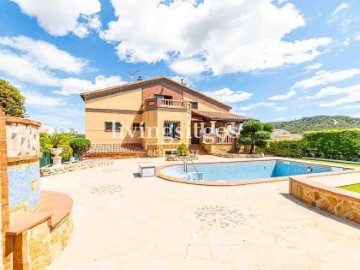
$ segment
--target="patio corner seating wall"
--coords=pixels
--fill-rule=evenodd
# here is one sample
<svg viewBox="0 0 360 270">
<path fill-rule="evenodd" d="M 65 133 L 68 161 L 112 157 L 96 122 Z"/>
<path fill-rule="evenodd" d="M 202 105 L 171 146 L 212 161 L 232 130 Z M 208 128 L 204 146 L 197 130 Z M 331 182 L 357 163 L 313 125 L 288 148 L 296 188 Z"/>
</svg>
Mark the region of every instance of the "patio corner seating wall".
<svg viewBox="0 0 360 270">
<path fill-rule="evenodd" d="M 65 247 L 72 235 L 72 221 L 71 217 L 72 199 L 66 194 L 55 192 L 41 192 L 39 158 L 41 157 L 39 135 L 40 122 L 22 118 L 6 116 L 4 112 L 0 109 L 0 166 L 1 188 L 1 243 L 0 269 L 16 270 L 45 269 Z"/>
<path fill-rule="evenodd" d="M 337 216 L 351 220 L 357 223 L 360 223 L 360 193 L 352 192 L 331 186 L 322 182 L 316 180 L 321 177 L 329 177 L 331 176 L 324 176 L 310 175 L 308 176 L 290 177 L 289 182 L 289 194 L 302 201 L 324 211 L 331 213 Z M 355 180 L 360 178 L 360 169 L 355 169 L 344 172 L 332 173 L 331 177 L 340 178 L 345 175 L 348 177 L 354 177 Z"/>
</svg>

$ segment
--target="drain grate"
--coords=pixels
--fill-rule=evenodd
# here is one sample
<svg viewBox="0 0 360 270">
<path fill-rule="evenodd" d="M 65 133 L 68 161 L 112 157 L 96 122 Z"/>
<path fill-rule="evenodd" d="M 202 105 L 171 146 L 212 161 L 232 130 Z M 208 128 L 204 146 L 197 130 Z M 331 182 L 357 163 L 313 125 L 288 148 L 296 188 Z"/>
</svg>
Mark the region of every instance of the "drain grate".
<svg viewBox="0 0 360 270">
<path fill-rule="evenodd" d="M 243 224 L 245 220 L 242 213 L 239 210 L 231 208 L 227 206 L 222 206 L 216 205 L 214 206 L 206 206 L 199 208 L 195 211 L 196 218 L 203 223 L 205 223 L 212 226 L 216 226 L 221 228 L 234 227 L 238 226 Z"/>
<path fill-rule="evenodd" d="M 121 187 L 120 185 L 105 185 L 101 186 L 95 187 L 90 190 L 91 193 L 97 195 L 110 195 L 115 194 L 120 192 L 122 188 Z"/>
</svg>

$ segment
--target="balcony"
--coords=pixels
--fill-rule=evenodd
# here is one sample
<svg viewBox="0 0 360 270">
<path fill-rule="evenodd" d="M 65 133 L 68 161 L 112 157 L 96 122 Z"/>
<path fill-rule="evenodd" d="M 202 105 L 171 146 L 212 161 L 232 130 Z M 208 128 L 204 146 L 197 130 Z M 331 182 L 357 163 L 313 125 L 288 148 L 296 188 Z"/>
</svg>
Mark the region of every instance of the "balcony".
<svg viewBox="0 0 360 270">
<path fill-rule="evenodd" d="M 213 134 L 209 135 L 202 135 L 200 141 L 203 144 L 212 144 L 210 145 L 219 144 L 233 144 L 235 139 L 231 136 L 227 135 L 220 135 Z"/>
<path fill-rule="evenodd" d="M 191 109 L 191 104 L 187 101 L 182 100 L 164 99 L 159 99 L 154 98 L 150 99 L 146 99 L 144 104 L 145 110 L 155 110 L 159 108 L 178 109 L 182 110 L 186 110 L 190 111 Z"/>
</svg>

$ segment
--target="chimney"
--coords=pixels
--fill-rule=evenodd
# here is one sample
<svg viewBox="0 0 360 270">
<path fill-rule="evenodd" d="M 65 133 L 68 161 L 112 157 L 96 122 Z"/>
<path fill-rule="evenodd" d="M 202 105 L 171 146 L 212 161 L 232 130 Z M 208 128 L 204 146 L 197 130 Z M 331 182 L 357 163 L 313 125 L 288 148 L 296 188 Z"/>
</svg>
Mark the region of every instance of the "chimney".
<svg viewBox="0 0 360 270">
<path fill-rule="evenodd" d="M 183 78 L 181 78 L 181 84 L 186 85 L 186 83 L 185 83 Z"/>
<path fill-rule="evenodd" d="M 142 81 L 142 77 L 140 75 L 137 80 L 138 81 Z"/>
</svg>

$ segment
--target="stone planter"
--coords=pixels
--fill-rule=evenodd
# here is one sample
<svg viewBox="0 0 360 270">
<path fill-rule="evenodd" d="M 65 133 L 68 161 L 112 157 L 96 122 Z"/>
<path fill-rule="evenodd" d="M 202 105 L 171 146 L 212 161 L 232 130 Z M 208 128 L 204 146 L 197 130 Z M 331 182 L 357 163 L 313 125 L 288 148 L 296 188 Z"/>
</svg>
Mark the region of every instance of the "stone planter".
<svg viewBox="0 0 360 270">
<path fill-rule="evenodd" d="M 51 148 L 51 154 L 55 156 L 52 157 L 53 163 L 52 167 L 61 167 L 62 165 L 62 161 L 61 163 L 62 157 L 59 156 L 62 152 L 63 149 L 61 148 Z"/>
</svg>

